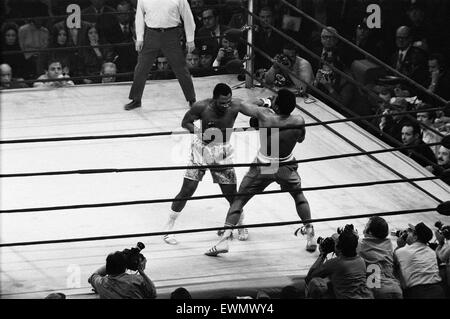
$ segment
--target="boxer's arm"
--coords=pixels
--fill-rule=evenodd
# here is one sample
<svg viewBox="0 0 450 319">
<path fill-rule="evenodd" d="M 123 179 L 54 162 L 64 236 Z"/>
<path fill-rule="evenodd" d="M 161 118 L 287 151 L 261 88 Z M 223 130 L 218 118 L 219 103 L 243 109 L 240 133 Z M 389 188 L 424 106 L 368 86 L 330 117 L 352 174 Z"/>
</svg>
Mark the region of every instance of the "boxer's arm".
<svg viewBox="0 0 450 319">
<path fill-rule="evenodd" d="M 304 126 L 300 128 L 301 132 L 301 133 L 297 140 L 297 143 L 302 143 L 304 141 L 306 133 L 306 129 Z M 299 118 L 298 125 L 304 125 L 305 123 L 303 118 L 301 118 L 300 120 Z"/>
<path fill-rule="evenodd" d="M 259 99 L 258 101 L 254 100 L 256 101 L 243 101 L 240 103 L 240 107 L 239 110 L 241 113 L 250 117 L 254 117 L 257 118 L 259 113 L 259 104 L 263 105 L 262 104 L 262 103 Z"/>
<path fill-rule="evenodd" d="M 203 104 L 196 103 L 189 109 L 191 110 L 187 111 L 182 121 L 182 127 L 186 129 L 191 133 L 194 134 L 195 132 L 195 127 L 194 123 L 195 121 L 200 119 L 203 111 L 205 107 Z"/>
</svg>

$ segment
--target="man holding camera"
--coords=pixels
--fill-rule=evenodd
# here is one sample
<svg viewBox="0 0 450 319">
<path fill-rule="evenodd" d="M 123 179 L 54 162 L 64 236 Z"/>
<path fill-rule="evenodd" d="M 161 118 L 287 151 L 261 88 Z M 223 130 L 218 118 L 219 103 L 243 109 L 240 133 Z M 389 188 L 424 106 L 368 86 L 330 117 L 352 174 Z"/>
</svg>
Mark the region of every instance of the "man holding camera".
<svg viewBox="0 0 450 319">
<path fill-rule="evenodd" d="M 279 86 L 279 87 L 294 85 L 296 89 L 302 92 L 306 92 L 307 86 L 305 83 L 312 84 L 314 80 L 314 77 L 311 65 L 306 59 L 304 59 L 297 55 L 295 46 L 288 42 L 283 45 L 282 54 L 278 54 L 274 59 L 275 62 L 269 70 L 264 75 L 265 84 Z M 279 67 L 280 64 L 287 68 L 286 69 Z"/>
<path fill-rule="evenodd" d="M 423 222 L 414 226 L 410 224 L 404 236 L 400 236 L 397 240 L 397 247 L 394 253 L 394 258 L 396 266 L 400 273 L 404 292 L 404 298 L 419 299 L 427 299 L 444 298 L 444 292 L 441 285 L 441 281 L 435 252 L 429 247 L 428 242 L 432 239 L 433 235 L 432 230 L 426 226 Z"/>
<path fill-rule="evenodd" d="M 144 271 L 146 264 L 146 257 L 140 258 L 137 268 L 138 274 L 132 274 L 126 273 L 127 265 L 127 260 L 123 252 L 117 251 L 108 255 L 106 260 L 106 264 L 98 269 L 89 277 L 88 281 L 99 295 L 101 299 L 155 299 L 157 294 L 155 285 L 145 273 Z"/>
<path fill-rule="evenodd" d="M 334 297 L 338 299 L 372 299 L 373 296 L 367 285 L 365 260 L 357 254 L 358 236 L 352 225 L 346 225 L 344 229 L 339 231 L 331 237 L 335 243 L 334 247 L 327 244 L 332 239 L 328 238 L 323 240 L 319 247 L 320 255 L 307 274 L 305 281 L 308 286 L 308 291 L 318 291 L 316 285 L 323 284 L 324 280 L 320 278 L 328 277 L 332 287 L 332 291 L 330 290 L 321 298 Z M 336 253 L 336 258 L 326 260 L 328 253 Z"/>
</svg>

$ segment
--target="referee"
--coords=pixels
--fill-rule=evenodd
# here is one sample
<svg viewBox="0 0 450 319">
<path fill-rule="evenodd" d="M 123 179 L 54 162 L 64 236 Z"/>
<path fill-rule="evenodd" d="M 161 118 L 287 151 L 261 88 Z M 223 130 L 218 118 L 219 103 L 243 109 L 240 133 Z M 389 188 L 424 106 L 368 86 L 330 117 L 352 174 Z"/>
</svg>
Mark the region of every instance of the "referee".
<svg viewBox="0 0 450 319">
<path fill-rule="evenodd" d="M 188 69 L 180 42 L 181 22 L 181 18 L 184 23 L 184 27 L 186 36 L 186 43 L 188 52 L 192 52 L 195 48 L 194 36 L 195 30 L 195 22 L 189 5 L 187 0 L 138 0 L 135 19 L 136 33 L 136 41 L 135 46 L 138 53 L 138 60 L 134 72 L 133 83 L 129 95 L 131 102 L 125 105 L 125 110 L 130 110 L 141 107 L 141 100 L 149 71 L 155 59 L 161 50 L 166 57 L 179 82 L 185 97 L 191 106 L 195 101 L 195 92 L 191 76 Z"/>
</svg>

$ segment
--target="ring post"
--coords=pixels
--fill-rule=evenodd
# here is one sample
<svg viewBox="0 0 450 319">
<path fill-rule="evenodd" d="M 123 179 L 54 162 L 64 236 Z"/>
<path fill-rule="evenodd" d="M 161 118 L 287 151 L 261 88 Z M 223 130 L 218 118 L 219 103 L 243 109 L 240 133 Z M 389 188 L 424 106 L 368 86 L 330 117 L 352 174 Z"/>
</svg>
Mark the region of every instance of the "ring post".
<svg viewBox="0 0 450 319">
<path fill-rule="evenodd" d="M 253 48 L 251 45 L 247 45 L 247 56 L 251 58 L 246 61 L 246 83 L 245 87 L 248 88 L 253 88 L 253 73 L 254 75 L 253 68 L 253 60 L 251 57 L 253 56 Z M 247 42 L 252 44 L 253 43 L 252 38 L 253 40 L 253 29 L 254 28 L 249 28 L 247 35 Z M 249 0 L 248 5 L 248 9 L 252 14 L 253 12 L 253 7 L 254 9 L 253 0 Z M 248 19 L 247 24 L 251 27 L 253 26 L 253 17 L 252 15 L 248 15 Z"/>
</svg>

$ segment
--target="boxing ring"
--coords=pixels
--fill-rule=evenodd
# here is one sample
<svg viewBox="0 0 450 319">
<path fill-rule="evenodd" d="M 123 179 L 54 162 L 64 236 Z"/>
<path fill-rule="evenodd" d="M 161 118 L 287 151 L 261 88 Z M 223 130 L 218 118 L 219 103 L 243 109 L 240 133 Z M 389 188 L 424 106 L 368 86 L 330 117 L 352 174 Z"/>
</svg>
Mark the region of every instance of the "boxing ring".
<svg viewBox="0 0 450 319">
<path fill-rule="evenodd" d="M 130 247 L 141 241 L 147 246 L 142 252 L 148 258 L 146 272 L 156 285 L 159 298 L 166 298 L 176 287 L 185 286 L 195 297 L 212 291 L 232 289 L 266 289 L 291 284 L 306 273 L 319 254 L 305 251 L 306 238 L 293 236 L 299 225 L 293 224 L 274 227 L 250 227 L 248 241 L 233 240 L 230 252 L 213 259 L 203 254 L 217 239 L 215 230 L 177 234 L 178 245 L 167 245 L 160 236 L 130 236 L 136 234 L 162 232 L 169 213 L 170 202 L 17 212 L 24 208 L 136 201 L 173 198 L 181 187 L 184 169 L 148 171 L 13 177 L 0 177 L 0 283 L 0 298 L 42 298 L 52 292 L 63 292 L 70 298 L 85 298 L 93 295 L 87 280 L 91 273 L 104 263 L 108 253 Z M 26 89 L 1 92 L 1 139 L 6 140 L 72 136 L 126 134 L 171 131 L 181 131 L 181 121 L 187 109 L 177 80 L 149 81 L 143 96 L 143 107 L 128 113 L 122 110 L 131 83 L 79 86 L 52 90 Z M 409 179 L 433 177 L 430 173 L 406 156 L 397 151 L 377 154 L 299 163 L 299 170 L 311 208 L 312 218 L 349 217 L 349 219 L 314 223 L 317 236 L 329 236 L 340 226 L 352 222 L 361 234 L 367 218 L 351 219 L 353 215 L 432 208 L 449 199 L 450 187 L 439 180 L 432 179 L 409 183 L 376 184 L 357 187 L 339 187 L 339 185 L 400 179 L 399 174 Z M 187 133 L 144 137 L 61 141 L 38 143 L 0 144 L 1 174 L 89 169 L 169 166 L 186 165 L 190 137 Z M 390 148 L 350 121 L 336 124 L 308 126 L 305 141 L 294 149 L 296 160 Z M 256 195 L 245 208 L 245 224 L 298 221 L 295 207 L 289 193 Z M 225 198 L 190 200 L 178 219 L 175 230 L 222 227 L 228 207 Z M 211 97 L 214 85 L 221 81 L 233 87 L 233 97 L 245 99 L 273 95 L 268 89 L 260 88 L 247 89 L 232 75 L 193 78 L 198 100 Z M 251 163 L 258 148 L 257 132 L 234 132 L 231 142 L 236 151 L 234 163 Z M 320 101 L 306 104 L 302 98 L 297 98 L 298 111 L 308 123 L 341 119 L 341 115 Z M 420 213 L 385 216 L 391 228 L 399 228 L 422 221 L 431 226 L 439 219 L 448 225 L 450 218 L 433 211 Z M 128 234 L 127 238 L 92 240 L 30 245 L 8 245 L 4 244 L 51 240 L 101 237 Z M 217 194 L 221 191 L 207 173 L 194 196 Z M 239 114 L 234 127 L 248 127 L 248 117 Z M 236 167 L 238 185 L 249 167 Z M 307 188 L 337 185 L 336 188 L 313 190 Z M 274 183 L 267 190 L 278 190 Z"/>
</svg>

